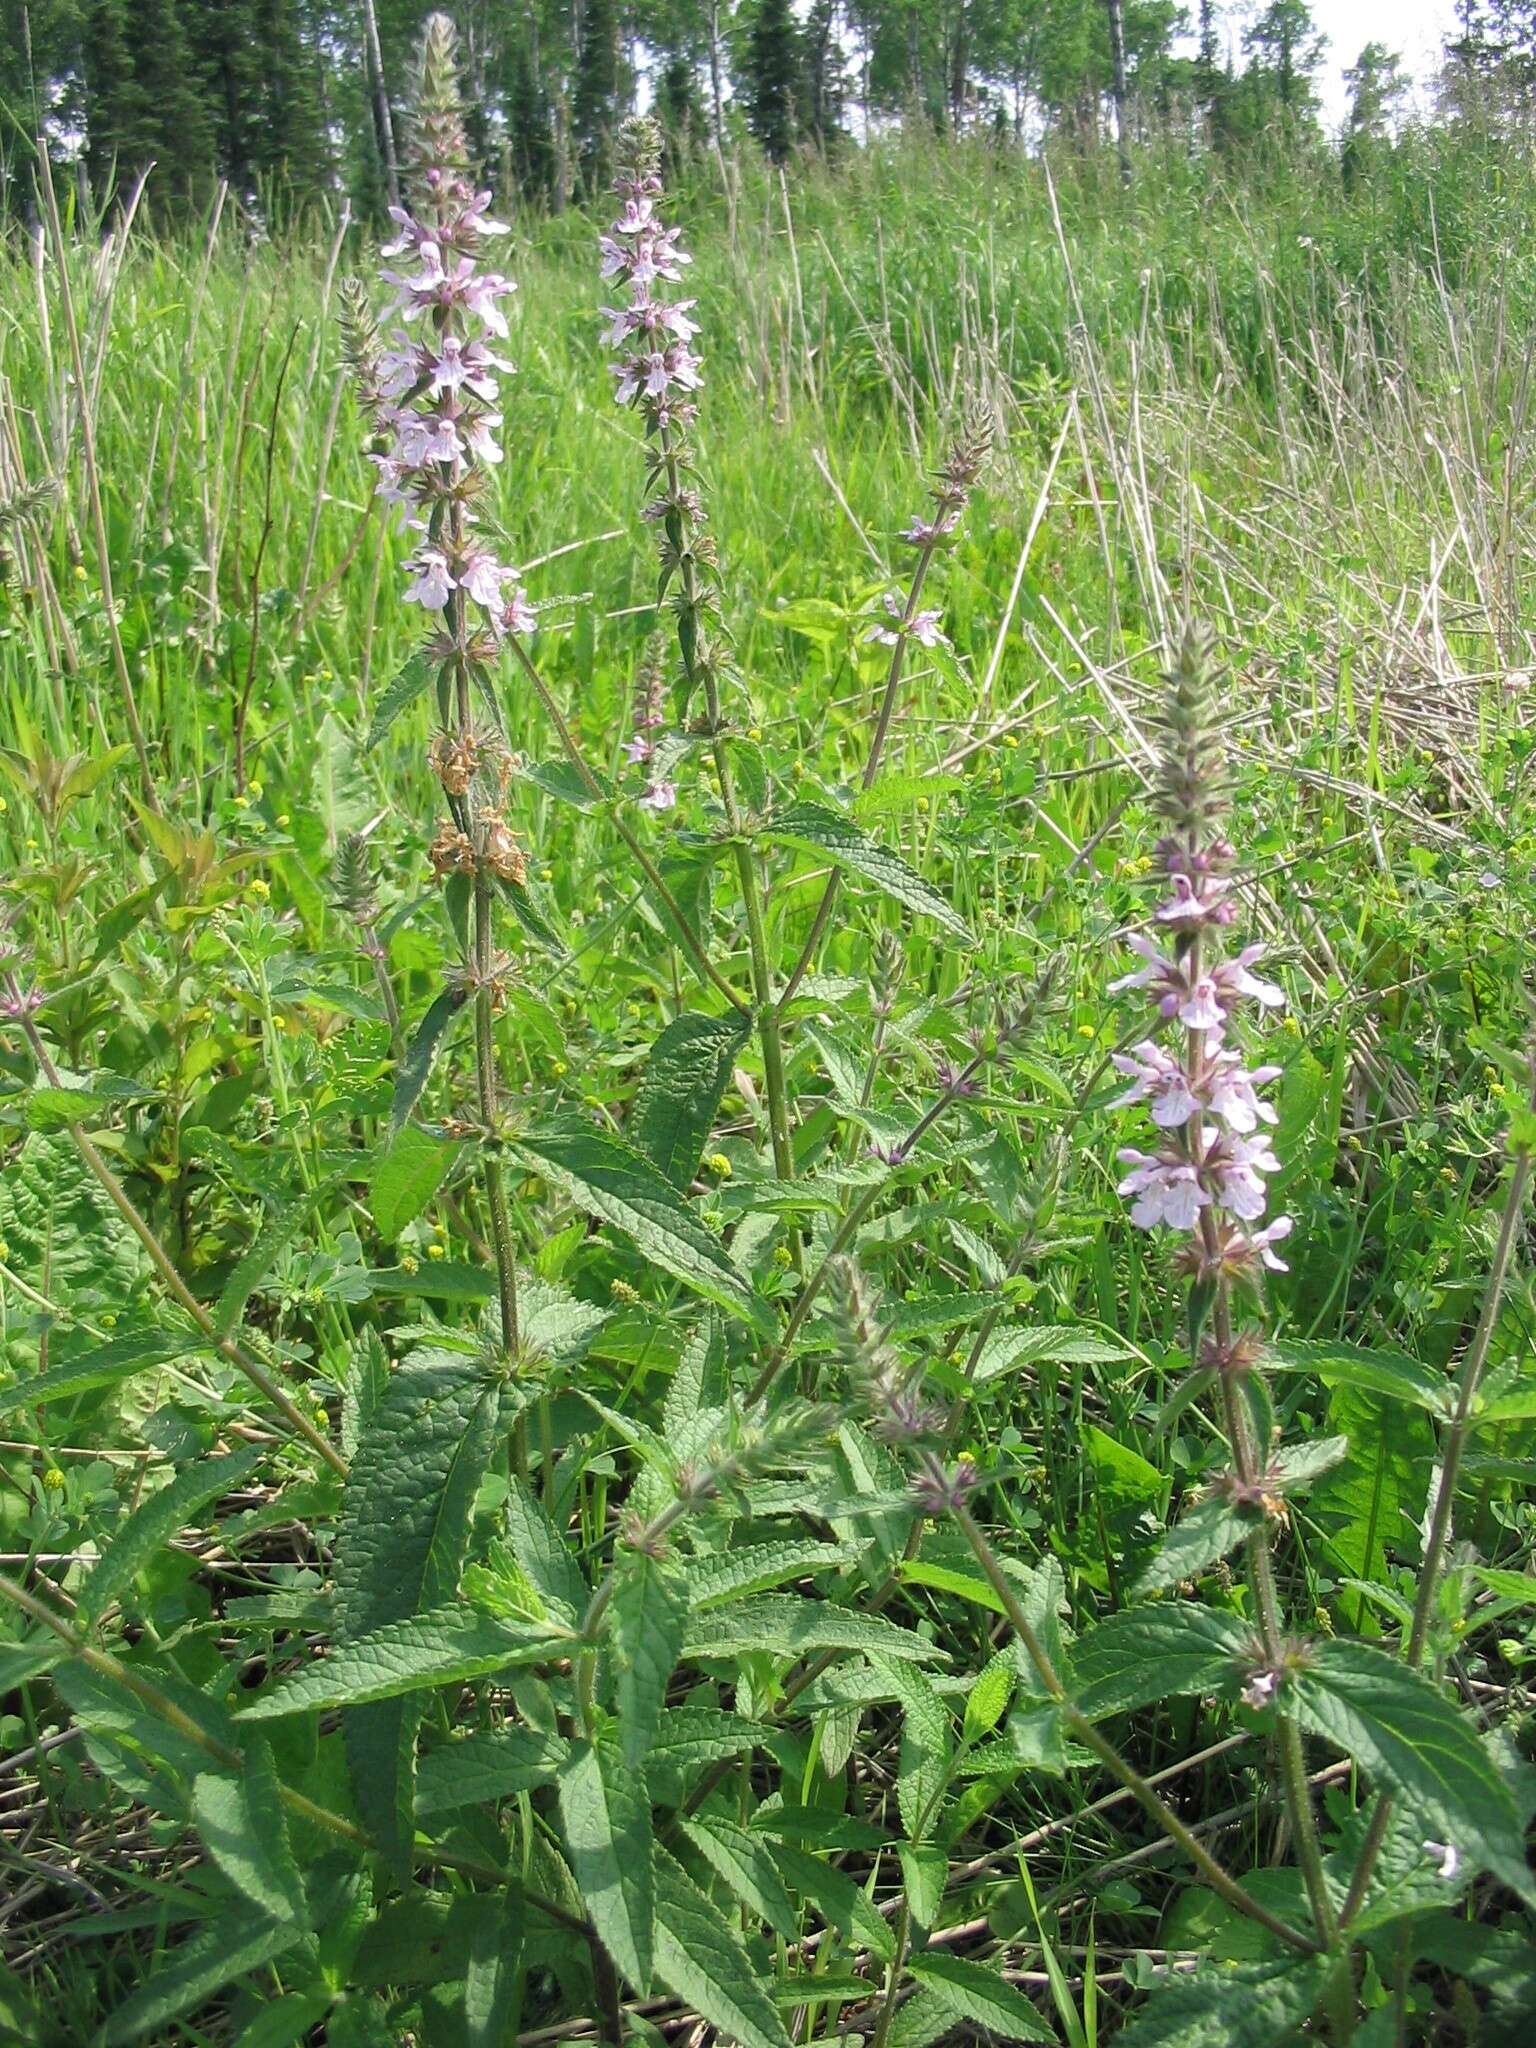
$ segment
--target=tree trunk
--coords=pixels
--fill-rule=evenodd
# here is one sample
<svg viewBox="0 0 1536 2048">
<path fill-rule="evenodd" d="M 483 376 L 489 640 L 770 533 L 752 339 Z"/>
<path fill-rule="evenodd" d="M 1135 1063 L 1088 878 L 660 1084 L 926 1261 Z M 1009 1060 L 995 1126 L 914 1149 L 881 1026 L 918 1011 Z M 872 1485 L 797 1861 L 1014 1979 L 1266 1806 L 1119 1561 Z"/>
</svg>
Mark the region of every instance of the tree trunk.
<svg viewBox="0 0 1536 2048">
<path fill-rule="evenodd" d="M 1124 30 L 1123 0 L 1105 0 L 1107 10 L 1112 64 L 1112 90 L 1116 143 L 1122 182 L 1128 186 L 1131 181 L 1131 164 L 1126 127 L 1127 87 Z"/>
<path fill-rule="evenodd" d="M 381 49 L 374 0 L 362 0 L 366 51 L 366 68 L 369 76 L 376 134 L 389 202 L 393 207 L 400 204 L 398 164 L 390 106 L 385 82 Z"/>
<path fill-rule="evenodd" d="M 719 0 L 711 0 L 709 11 L 709 60 L 713 132 L 718 146 L 723 137 L 723 92 L 720 53 L 721 44 Z"/>
</svg>

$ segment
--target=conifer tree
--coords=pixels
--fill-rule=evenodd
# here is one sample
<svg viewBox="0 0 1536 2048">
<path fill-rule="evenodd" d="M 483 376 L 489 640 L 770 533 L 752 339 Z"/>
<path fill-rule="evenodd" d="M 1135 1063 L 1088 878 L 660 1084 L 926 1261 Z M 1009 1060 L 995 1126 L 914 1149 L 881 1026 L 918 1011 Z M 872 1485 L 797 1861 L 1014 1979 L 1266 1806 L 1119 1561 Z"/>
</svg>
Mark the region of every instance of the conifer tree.
<svg viewBox="0 0 1536 2048">
<path fill-rule="evenodd" d="M 788 158 L 796 139 L 803 73 L 801 36 L 789 0 L 761 0 L 747 42 L 744 69 L 746 110 L 749 127 L 771 162 L 782 165 Z"/>
<path fill-rule="evenodd" d="M 612 140 L 620 115 L 619 28 L 614 0 L 584 0 L 571 105 L 572 125 L 582 187 L 590 195 L 606 188 L 613 174 Z"/>
</svg>

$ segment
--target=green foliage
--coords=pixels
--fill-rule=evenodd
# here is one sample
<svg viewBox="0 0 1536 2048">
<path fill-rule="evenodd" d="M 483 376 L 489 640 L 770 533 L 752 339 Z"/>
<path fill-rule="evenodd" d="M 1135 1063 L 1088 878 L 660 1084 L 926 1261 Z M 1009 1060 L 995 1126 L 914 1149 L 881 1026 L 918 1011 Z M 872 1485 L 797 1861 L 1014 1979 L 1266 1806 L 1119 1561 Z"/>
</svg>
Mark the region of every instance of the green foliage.
<svg viewBox="0 0 1536 2048">
<path fill-rule="evenodd" d="M 962 2038 L 1281 2043 L 1317 2034 L 1325 1971 L 1243 1907 L 1311 1926 L 1282 1765 L 1291 1728 L 1313 1772 L 1325 1881 L 1340 1902 L 1384 1812 L 1358 1933 L 1363 2042 L 1400 2014 L 1411 2046 L 1521 2026 L 1530 1997 L 1523 1702 L 1535 1660 L 1526 1232 L 1520 1222 L 1455 1472 L 1446 1570 L 1424 1563 L 1523 1118 L 1520 983 L 1533 913 L 1522 518 L 1532 460 L 1511 339 L 1536 304 L 1526 153 L 1484 124 L 1390 135 L 1387 69 L 1362 61 L 1352 158 L 1312 139 L 1305 25 L 1267 12 L 1235 78 L 1172 48 L 1167 8 L 1124 8 L 1135 137 L 1130 189 L 1097 149 L 1111 73 L 1104 6 L 857 9 L 869 62 L 842 66 L 828 8 L 792 10 L 781 188 L 739 133 L 756 8 L 581 9 L 479 10 L 471 157 L 551 210 L 516 217 L 507 457 L 475 504 L 540 601 L 530 656 L 593 765 L 583 783 L 513 659 L 488 661 L 473 715 L 510 750 L 503 806 L 529 870 L 499 894 L 491 1114 L 476 1093 L 472 884 L 429 885 L 431 682 L 397 574 L 412 543 L 373 513 L 330 320 L 341 252 L 297 217 L 316 190 L 376 213 L 384 184 L 356 9 L 176 5 L 150 54 L 132 8 L 96 11 L 96 133 L 60 11 L 29 10 L 58 125 L 97 199 L 124 196 L 141 149 L 162 159 L 136 233 L 64 256 L 83 336 L 112 598 L 103 587 L 55 260 L 0 245 L 17 447 L 4 455 L 0 675 L 8 709 L 0 1078 L 4 1583 L 65 1626 L 0 1608 L 0 1810 L 20 1812 L 0 1976 L 0 2039 L 495 2044 L 593 2021 L 741 2041 Z M 1253 1050 L 1276 1061 L 1291 1271 L 1265 1277 L 1266 1350 L 1235 1396 L 1262 1472 L 1238 1499 L 1222 1392 L 1194 1359 L 1167 1255 L 1114 1201 L 1118 934 L 1148 920 L 1144 742 L 1164 629 L 1186 602 L 1222 620 L 1243 910 L 1271 935 L 1293 1006 Z M 742 811 L 726 817 L 703 688 L 665 745 L 676 810 L 643 812 L 623 746 L 657 617 L 637 449 L 605 406 L 590 222 L 560 205 L 599 173 L 639 45 L 690 119 L 671 139 L 708 358 L 697 460 L 720 558 L 721 743 Z M 861 636 L 911 559 L 895 542 L 970 390 L 988 393 L 999 455 L 925 587 L 951 648 L 907 665 L 880 776 L 860 788 L 887 660 Z M 909 1486 L 923 1452 L 975 1459 L 986 1570 L 955 1519 Z M 1171 1851 L 1123 1765 L 1218 1854 L 1240 1900 Z M 1049 960 L 1051 997 L 963 1091 L 954 1079 Z M 125 740 L 114 631 L 147 728 L 156 814 Z M 489 1181 L 510 1211 L 517 1329 L 503 1331 Z M 822 1268 L 853 1257 L 868 1284 L 864 1323 L 832 1314 Z M 418 10 L 375 0 L 395 100 Z M 1284 1653 L 1269 1670 L 1253 1544 L 1271 1547 Z M 828 165 L 843 108 L 906 126 Z M 232 177 L 218 230 L 161 232 Z M 81 1131 L 166 1261 L 159 1267 L 71 1132 Z M 233 698 L 254 677 L 244 778 L 231 757 Z M 738 97 L 712 150 L 711 55 Z M 783 1000 L 834 872 L 836 908 Z M 261 1383 L 349 1463 L 343 1481 Z M 1015 1639 L 1020 1611 L 1066 1696 Z"/>
</svg>

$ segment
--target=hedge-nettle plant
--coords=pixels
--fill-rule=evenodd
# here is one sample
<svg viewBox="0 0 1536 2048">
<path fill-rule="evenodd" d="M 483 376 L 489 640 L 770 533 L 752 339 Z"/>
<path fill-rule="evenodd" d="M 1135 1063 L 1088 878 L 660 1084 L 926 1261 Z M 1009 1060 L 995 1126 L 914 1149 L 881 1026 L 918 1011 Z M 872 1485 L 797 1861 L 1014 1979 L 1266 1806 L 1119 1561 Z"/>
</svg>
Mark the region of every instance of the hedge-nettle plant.
<svg viewBox="0 0 1536 2048">
<path fill-rule="evenodd" d="M 930 666 L 964 679 L 935 589 L 990 456 L 993 414 L 966 412 L 845 649 L 873 686 L 863 727 L 817 797 L 815 760 L 782 776 L 754 724 L 701 465 L 701 313 L 652 122 L 629 123 L 592 289 L 589 382 L 636 430 L 639 528 L 658 549 L 655 619 L 607 698 L 618 726 L 595 766 L 541 666 L 547 635 L 488 509 L 504 455 L 508 280 L 460 108 L 453 27 L 434 14 L 420 46 L 405 200 L 382 261 L 390 308 L 348 285 L 341 319 L 378 487 L 405 542 L 398 596 L 422 641 L 378 707 L 377 732 L 420 695 L 432 701 L 430 903 L 385 913 L 369 835 L 339 839 L 329 889 L 361 987 L 297 967 L 284 985 L 359 1022 L 307 1099 L 288 1079 L 269 970 L 293 935 L 263 904 L 225 932 L 255 1019 L 195 1126 L 199 1200 L 245 1170 L 249 1238 L 185 1274 L 132 1193 L 163 1165 L 88 1129 L 148 1094 L 79 1072 L 59 1003 L 101 964 L 40 967 L 7 920 L 0 950 L 0 1018 L 35 1089 L 6 1056 L 3 1114 L 82 1162 L 89 1197 L 155 1297 L 123 1326 L 51 1297 L 52 1207 L 32 1292 L 48 1368 L 0 1400 L 45 1419 L 151 1368 L 188 1398 L 153 1427 L 173 1472 L 88 1540 L 40 1548 L 68 1475 L 42 1467 L 24 1530 L 37 1587 L 0 1581 L 29 1630 L 4 1683 L 49 1684 L 86 1731 L 80 1780 L 113 1779 L 139 1838 L 197 1831 L 186 1958 L 133 1993 L 101 2038 L 363 2039 L 476 2043 L 665 2039 L 771 2048 L 850 2038 L 901 2048 L 960 2038 L 1096 2040 L 1100 1992 L 1161 2002 L 1123 2020 L 1126 2047 L 1405 2040 L 1415 1957 L 1530 1982 L 1488 1899 L 1532 1898 L 1512 1746 L 1459 1711 L 1433 1676 L 1476 1580 L 1455 1528 L 1536 1145 L 1536 1106 L 1520 1115 L 1484 1305 L 1453 1376 L 1395 1354 L 1329 1351 L 1331 1375 L 1408 1405 L 1439 1456 L 1423 1524 L 1394 1531 L 1418 1578 L 1370 1587 L 1387 1633 L 1347 1639 L 1329 1614 L 1315 1486 L 1352 1447 L 1294 1427 L 1329 1401 L 1281 1330 L 1310 1245 L 1271 1195 L 1302 1153 L 1281 1131 L 1282 1071 L 1249 1043 L 1283 992 L 1264 967 L 1227 749 L 1234 718 L 1208 633 L 1191 626 L 1173 649 L 1152 791 L 1159 887 L 1117 981 L 1045 948 L 962 978 L 949 951 L 978 937 L 954 902 L 872 829 L 907 698 Z M 579 847 L 632 860 L 656 953 L 572 959 L 529 882 L 527 789 Z M 521 1030 L 555 1032 L 558 1000 L 596 1075 L 546 1091 Z M 560 986 L 641 994 L 608 1040 Z M 77 761 L 31 779 L 50 842 Z M 473 1099 L 438 1049 L 472 1024 Z M 185 1527 L 223 1502 L 219 1547 L 193 1556 Z M 1112 1049 L 1101 1030 L 1107 992 L 1139 1006 Z M 272 1084 L 242 1125 L 256 1045 Z M 520 713 L 515 754 L 498 703 L 510 675 Z M 1506 1364 L 1500 1420 L 1530 1421 Z M 603 678 L 581 676 L 584 724 L 596 725 Z M 207 2028 L 195 2008 L 245 1979 Z M 1191 1969 L 1216 1943 L 1248 1963 Z M 33 1766 L 63 1736 L 28 1728 Z"/>
</svg>

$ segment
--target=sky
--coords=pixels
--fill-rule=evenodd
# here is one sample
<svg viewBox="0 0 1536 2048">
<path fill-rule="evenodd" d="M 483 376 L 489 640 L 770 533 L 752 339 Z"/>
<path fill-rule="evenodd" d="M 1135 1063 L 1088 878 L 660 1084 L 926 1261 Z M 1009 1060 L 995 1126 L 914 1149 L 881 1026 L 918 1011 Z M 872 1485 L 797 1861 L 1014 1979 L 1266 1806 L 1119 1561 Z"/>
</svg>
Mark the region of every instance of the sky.
<svg viewBox="0 0 1536 2048">
<path fill-rule="evenodd" d="M 1455 24 L 1455 0 L 1311 0 L 1313 16 L 1329 43 L 1319 81 L 1325 117 L 1330 126 L 1336 125 L 1346 110 L 1348 95 L 1341 76 L 1367 42 L 1379 41 L 1398 54 L 1410 76 L 1421 83 L 1438 68 L 1441 46 Z"/>
</svg>

